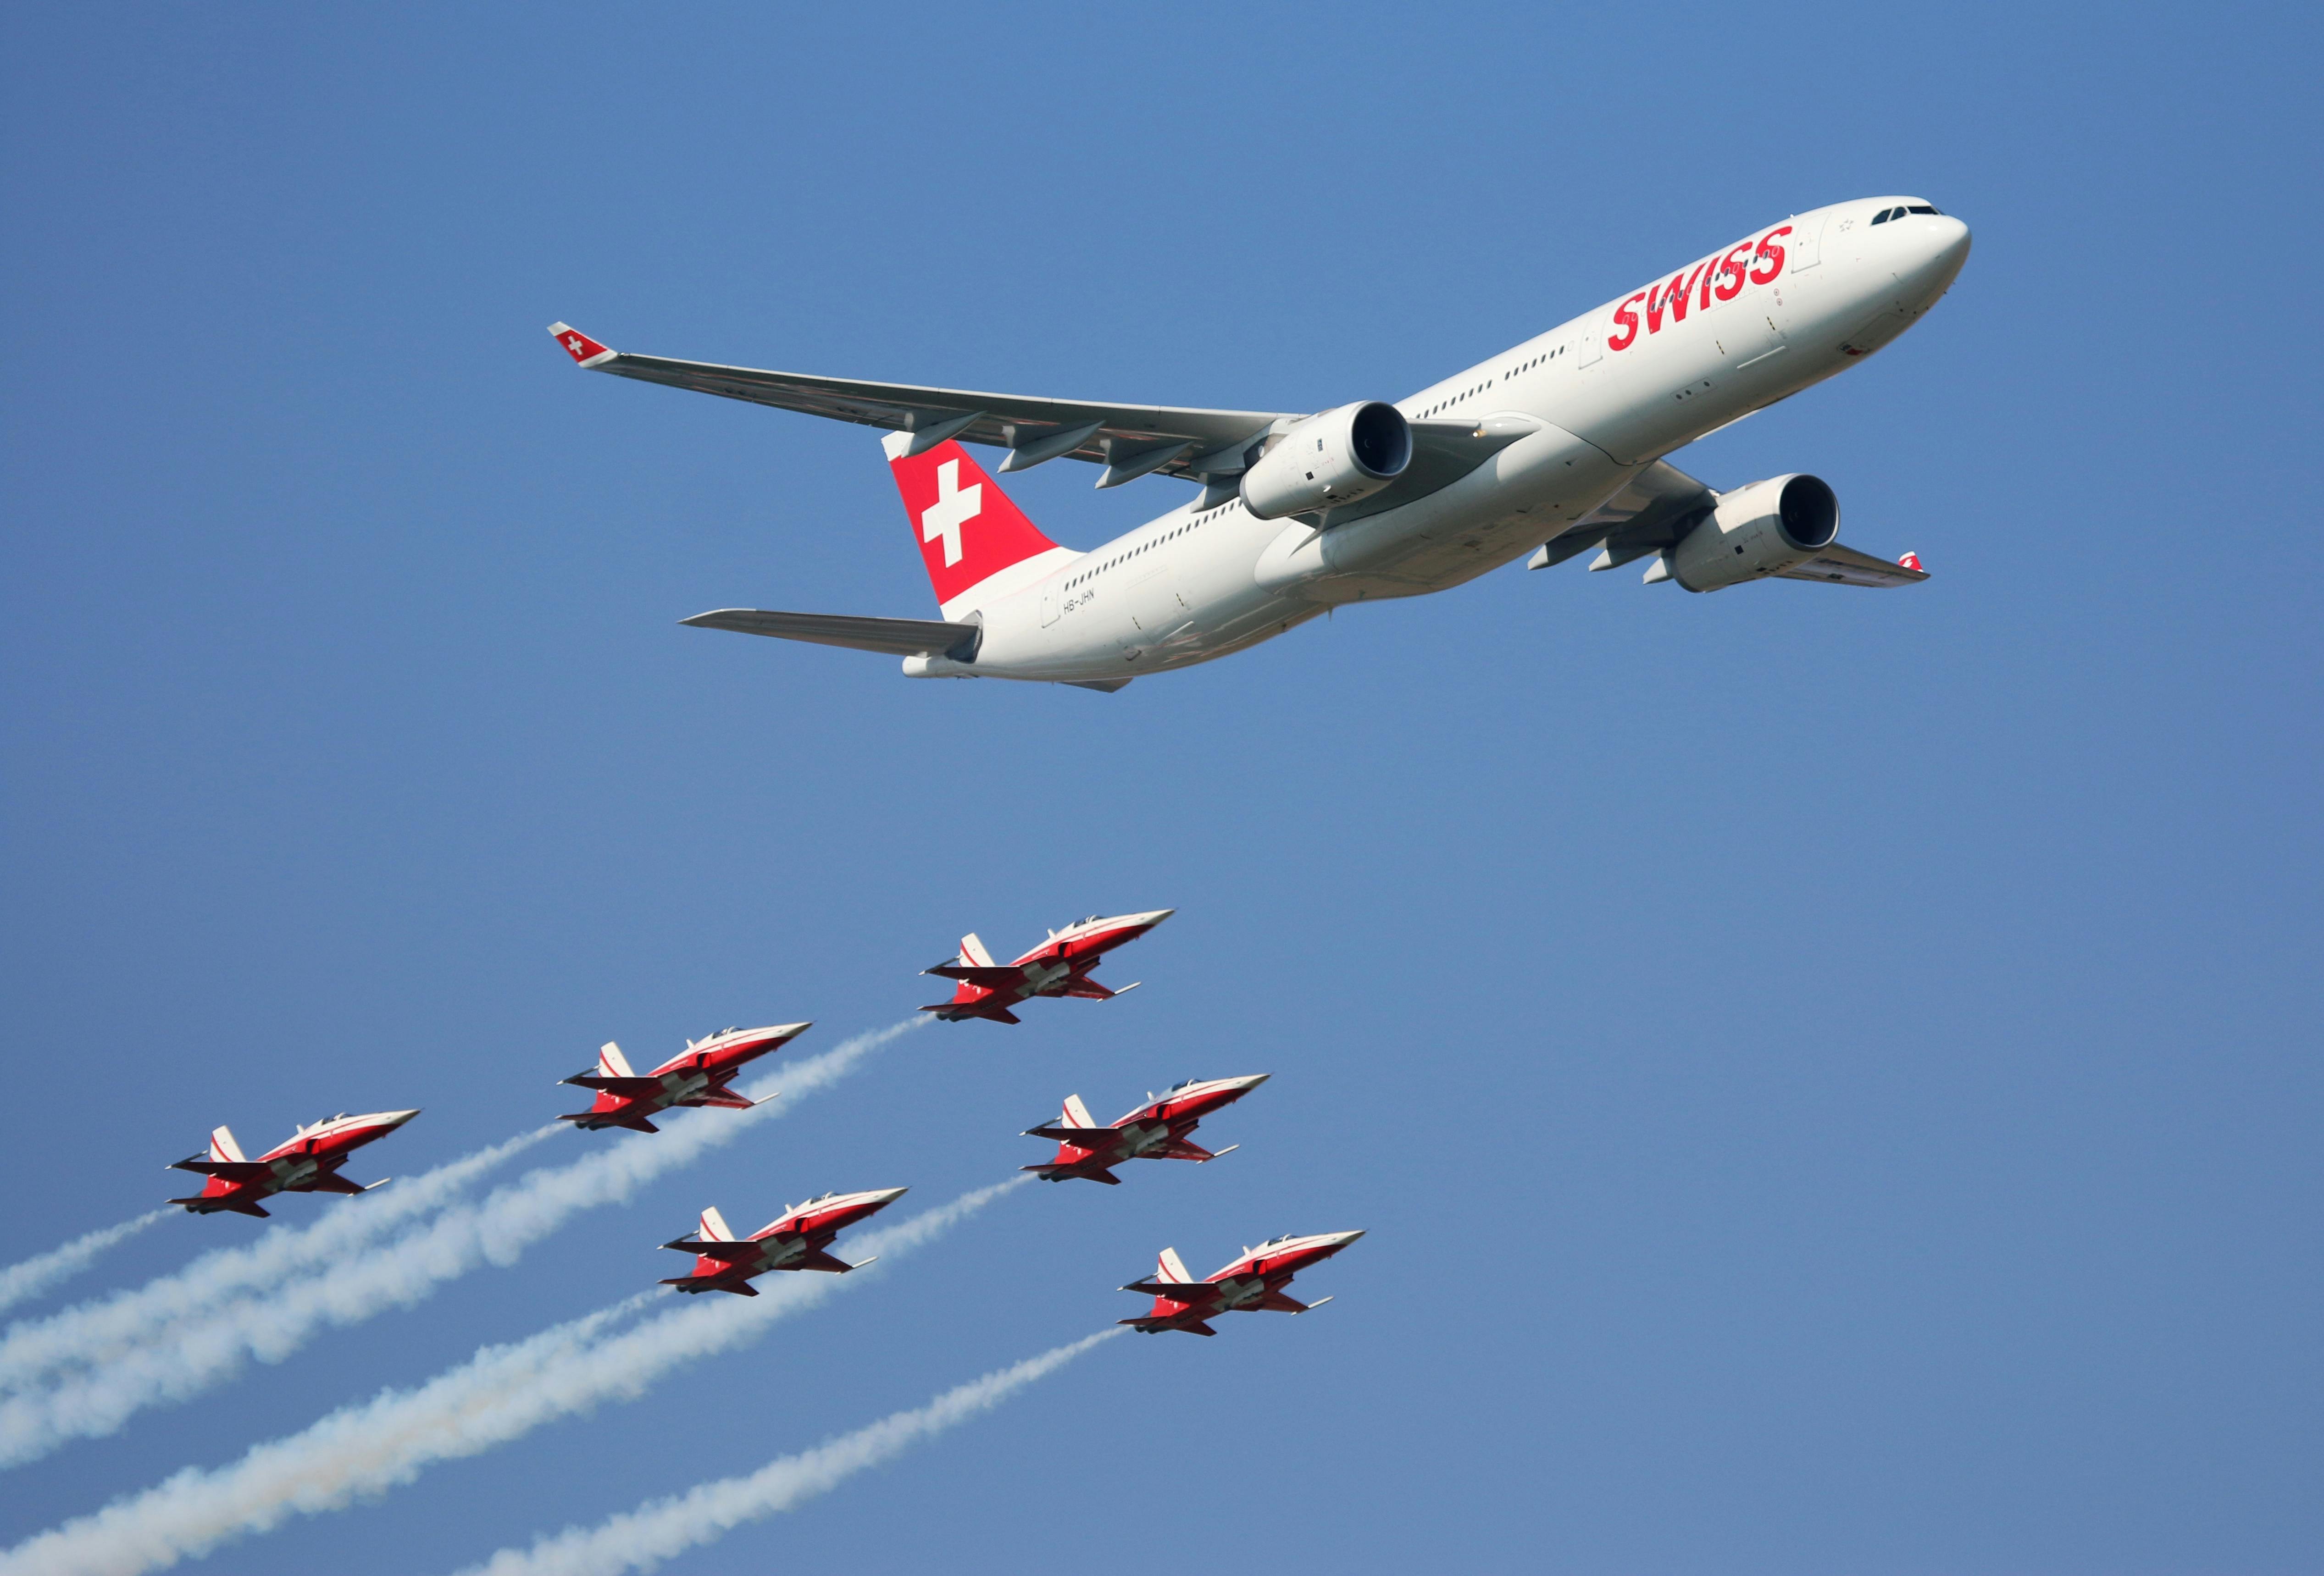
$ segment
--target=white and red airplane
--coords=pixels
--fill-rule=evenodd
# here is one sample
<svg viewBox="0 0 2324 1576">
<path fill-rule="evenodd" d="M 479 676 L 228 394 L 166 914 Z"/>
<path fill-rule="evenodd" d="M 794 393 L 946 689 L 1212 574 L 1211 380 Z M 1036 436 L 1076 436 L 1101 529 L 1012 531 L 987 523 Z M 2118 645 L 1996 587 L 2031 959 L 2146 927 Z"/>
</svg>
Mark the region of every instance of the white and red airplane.
<svg viewBox="0 0 2324 1576">
<path fill-rule="evenodd" d="M 1229 1311 L 1268 1311 L 1297 1314 L 1332 1301 L 1330 1296 L 1305 1304 L 1283 1292 L 1297 1272 L 1327 1259 L 1366 1233 L 1356 1231 L 1282 1237 L 1244 1250 L 1238 1259 L 1201 1282 L 1191 1278 L 1175 1249 L 1164 1249 L 1159 1256 L 1156 1279 L 1131 1283 L 1120 1289 L 1155 1295 L 1155 1305 L 1148 1316 L 1117 1321 L 1149 1333 L 1173 1330 L 1209 1336 L 1216 1333 L 1207 1321 Z"/>
<path fill-rule="evenodd" d="M 227 1126 L 214 1129 L 207 1152 L 172 1164 L 169 1168 L 204 1174 L 208 1179 L 200 1195 L 167 1200 L 197 1214 L 229 1211 L 267 1219 L 270 1212 L 257 1202 L 281 1192 L 360 1194 L 384 1184 L 386 1179 L 364 1185 L 339 1176 L 338 1169 L 356 1148 L 385 1136 L 420 1113 L 413 1110 L 350 1116 L 346 1114 L 297 1129 L 291 1138 L 254 1160 L 246 1159 Z"/>
<path fill-rule="evenodd" d="M 1022 1021 L 1009 1009 L 1027 999 L 1041 996 L 1108 1000 L 1137 988 L 1138 982 L 1115 991 L 1088 977 L 1105 954 L 1145 935 L 1176 912 L 1167 909 L 1116 917 L 1092 916 L 1049 934 L 1044 943 L 1005 965 L 996 963 L 978 935 L 963 936 L 956 959 L 930 967 L 922 972 L 958 982 L 953 1000 L 920 1008 L 950 1022 L 976 1017 L 1012 1025 Z"/>
<path fill-rule="evenodd" d="M 1360 400 L 1317 414 L 1167 408 L 970 392 L 749 369 L 618 353 L 561 323 L 550 330 L 582 367 L 893 430 L 884 443 L 941 611 L 934 622 L 727 608 L 685 620 L 689 624 L 902 655 L 907 675 L 1054 681 L 1112 691 L 1141 674 L 1185 667 L 1247 648 L 1339 605 L 1442 591 L 1529 554 L 1536 569 L 1594 550 L 1593 570 L 1652 558 L 1644 578 L 1703 592 L 1770 576 L 1870 587 L 1926 579 L 1914 554 L 1893 563 L 1840 545 L 1836 494 L 1814 475 L 1788 474 L 1721 492 L 1674 468 L 1662 456 L 1841 371 L 1899 336 L 1946 293 L 1970 251 L 1968 226 L 1914 197 L 1841 202 L 1775 223 L 1395 403 Z M 1067 456 L 1103 466 L 1099 488 L 1160 474 L 1200 484 L 1199 497 L 1090 552 L 1072 551 L 1043 536 L 960 445 L 1001 446 L 1004 474 Z"/>
<path fill-rule="evenodd" d="M 1138 1157 L 1204 1162 L 1227 1153 L 1239 1146 L 1213 1152 L 1189 1141 L 1201 1119 L 1235 1101 L 1268 1079 L 1268 1074 L 1208 1081 L 1187 1080 L 1157 1096 L 1148 1093 L 1147 1102 L 1109 1126 L 1096 1125 L 1078 1094 L 1065 1099 L 1061 1123 L 1026 1129 L 1025 1135 L 1058 1140 L 1061 1148 L 1052 1163 L 1021 1167 L 1052 1182 L 1079 1177 L 1113 1185 L 1120 1182 L 1111 1168 Z"/>
<path fill-rule="evenodd" d="M 844 1274 L 875 1261 L 850 1264 L 825 1251 L 839 1231 L 887 1207 L 908 1189 L 896 1188 L 843 1194 L 832 1194 L 798 1204 L 748 1239 L 736 1240 L 715 1207 L 702 1212 L 697 1237 L 670 1240 L 663 1248 L 694 1252 L 698 1258 L 690 1275 L 661 1281 L 688 1294 L 716 1290 L 753 1297 L 758 1292 L 748 1283 L 758 1275 L 779 1270 L 813 1270 Z"/>
<path fill-rule="evenodd" d="M 745 1064 L 777 1050 L 812 1026 L 810 1021 L 747 1029 L 732 1028 L 697 1041 L 688 1040 L 687 1050 L 642 1076 L 633 1074 L 616 1042 L 603 1045 L 595 1068 L 558 1082 L 596 1092 L 596 1099 L 588 1111 L 560 1115 L 558 1120 L 573 1122 L 586 1130 L 618 1126 L 650 1134 L 659 1131 L 648 1117 L 672 1107 L 713 1107 L 747 1111 L 758 1103 L 733 1092 L 730 1085 Z"/>
</svg>

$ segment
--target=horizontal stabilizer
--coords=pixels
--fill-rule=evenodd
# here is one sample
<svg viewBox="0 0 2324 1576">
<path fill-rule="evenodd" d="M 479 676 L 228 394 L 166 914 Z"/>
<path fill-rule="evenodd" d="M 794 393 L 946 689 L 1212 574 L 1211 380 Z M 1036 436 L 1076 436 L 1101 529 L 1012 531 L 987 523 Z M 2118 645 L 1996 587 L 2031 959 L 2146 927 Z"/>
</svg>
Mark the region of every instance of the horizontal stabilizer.
<svg viewBox="0 0 2324 1576">
<path fill-rule="evenodd" d="M 721 1291 L 746 1296 L 757 1296 L 757 1290 L 745 1280 L 723 1281 L 703 1276 L 681 1276 L 663 1279 L 659 1284 L 678 1286 L 683 1292 Z"/>
<path fill-rule="evenodd" d="M 1778 572 L 1778 577 L 1880 588 L 1915 584 L 1927 580 L 1930 575 L 1915 564 L 1891 562 L 1834 542 L 1804 562 Z"/>
<path fill-rule="evenodd" d="M 166 1168 L 186 1170 L 231 1182 L 249 1182 L 263 1179 L 272 1175 L 272 1167 L 261 1162 L 214 1160 L 204 1156 L 195 1156 L 171 1165 Z"/>
<path fill-rule="evenodd" d="M 903 656 L 947 656 L 962 661 L 973 660 L 982 631 L 979 625 L 945 622 L 724 608 L 683 619 L 682 624 Z"/>
<path fill-rule="evenodd" d="M 591 1112 L 560 1114 L 556 1120 L 573 1122 L 590 1128 L 617 1126 L 649 1134 L 658 1133 L 659 1129 L 650 1120 L 640 1114 Z"/>
<path fill-rule="evenodd" d="M 1053 1163 L 1020 1166 L 1020 1170 L 1039 1174 L 1044 1180 L 1053 1182 L 1070 1179 L 1085 1179 L 1111 1185 L 1119 1185 L 1121 1179 L 1104 1166 L 1091 1166 L 1084 1164 L 1060 1164 Z"/>
<path fill-rule="evenodd" d="M 1021 969 L 1012 966 L 966 965 L 954 963 L 946 963 L 924 969 L 924 973 L 962 982 L 989 990 L 1006 989 L 1021 983 L 1024 976 Z"/>
<path fill-rule="evenodd" d="M 1117 1323 L 1132 1326 L 1146 1333 L 1176 1331 L 1205 1336 L 1213 1336 L 1216 1332 L 1215 1329 L 1202 1320 L 1181 1323 L 1170 1318 L 1147 1317 L 1118 1319 Z"/>
<path fill-rule="evenodd" d="M 1176 1303 L 1194 1304 L 1215 1301 L 1219 1295 L 1214 1283 L 1143 1280 L 1121 1286 L 1120 1290 L 1152 1295 Z"/>
<path fill-rule="evenodd" d="M 981 1018 L 994 1021 L 1014 1025 L 1021 1023 L 1021 1019 L 1008 1009 L 995 1005 L 979 1004 L 963 1005 L 954 1001 L 924 1005 L 918 1010 L 936 1013 L 948 1021 L 957 1021 L 972 1018 Z"/>
<path fill-rule="evenodd" d="M 263 1219 L 271 1218 L 269 1212 L 252 1201 L 223 1202 L 210 1198 L 196 1197 L 167 1200 L 168 1203 L 189 1207 L 198 1212 L 212 1212 L 222 1210 L 243 1213 Z"/>
<path fill-rule="evenodd" d="M 627 1098 L 641 1098 L 659 1093 L 665 1086 L 659 1078 L 637 1076 L 616 1076 L 588 1073 L 561 1080 L 563 1083 Z"/>
</svg>

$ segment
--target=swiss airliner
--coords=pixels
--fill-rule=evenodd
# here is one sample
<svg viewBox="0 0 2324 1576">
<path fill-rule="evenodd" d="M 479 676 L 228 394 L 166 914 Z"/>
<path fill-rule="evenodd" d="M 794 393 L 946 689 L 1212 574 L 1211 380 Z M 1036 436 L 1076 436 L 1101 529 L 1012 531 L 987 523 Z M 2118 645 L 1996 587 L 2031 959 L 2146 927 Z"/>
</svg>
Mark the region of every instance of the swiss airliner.
<svg viewBox="0 0 2324 1576">
<path fill-rule="evenodd" d="M 1117 690 L 1135 677 L 1220 658 L 1279 634 L 1336 606 L 1445 590 L 1526 555 L 1536 569 L 1594 550 L 1592 570 L 1650 559 L 1643 579 L 1703 593 L 1766 577 L 1883 588 L 1927 579 L 1915 555 L 1894 562 L 1841 545 L 1834 490 L 1812 474 L 1788 474 L 1720 492 L 1678 470 L 1665 456 L 1840 372 L 1892 342 L 1943 297 L 1971 246 L 1968 226 L 1920 198 L 1887 196 L 1793 215 L 1400 401 L 1357 401 L 1316 414 L 1172 408 L 1017 396 L 756 370 L 616 352 L 562 323 L 550 329 L 580 367 L 888 429 L 883 445 L 935 590 L 938 619 L 904 619 L 733 608 L 685 619 L 687 624 L 889 653 L 913 677 L 1002 677 Z M 963 445 L 999 447 L 1003 475 L 1065 456 L 1101 465 L 1100 489 L 1161 475 L 1199 484 L 1198 497 L 1088 553 L 1056 545 L 1021 512 Z"/>
</svg>

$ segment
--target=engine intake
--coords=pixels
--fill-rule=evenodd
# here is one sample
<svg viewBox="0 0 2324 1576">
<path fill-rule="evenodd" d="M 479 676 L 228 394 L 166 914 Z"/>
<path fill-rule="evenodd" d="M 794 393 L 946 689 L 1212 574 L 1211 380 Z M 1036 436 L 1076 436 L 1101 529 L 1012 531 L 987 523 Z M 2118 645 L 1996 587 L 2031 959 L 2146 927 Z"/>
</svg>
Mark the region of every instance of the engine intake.
<svg viewBox="0 0 2324 1576">
<path fill-rule="evenodd" d="M 1404 472 L 1412 458 L 1412 435 L 1402 413 L 1382 401 L 1361 401 L 1329 410 L 1297 423 L 1243 475 L 1240 491 L 1245 506 L 1259 519 L 1271 519 L 1350 504 L 1380 491 Z"/>
<path fill-rule="evenodd" d="M 1708 592 L 1748 580 L 1774 576 L 1807 560 L 1837 539 L 1840 510 L 1833 489 L 1814 475 L 1796 474 L 1758 482 L 1720 495 L 1711 513 L 1664 555 L 1668 575 L 1690 592 Z"/>
</svg>

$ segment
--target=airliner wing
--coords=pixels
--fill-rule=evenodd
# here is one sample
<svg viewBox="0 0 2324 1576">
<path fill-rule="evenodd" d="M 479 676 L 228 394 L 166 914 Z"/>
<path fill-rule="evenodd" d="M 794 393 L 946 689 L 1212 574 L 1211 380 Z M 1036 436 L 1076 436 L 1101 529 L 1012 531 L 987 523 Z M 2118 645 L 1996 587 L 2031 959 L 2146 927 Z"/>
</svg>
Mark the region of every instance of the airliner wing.
<svg viewBox="0 0 2324 1576">
<path fill-rule="evenodd" d="M 1716 496 L 1705 484 L 1659 460 L 1637 474 L 1611 499 L 1561 533 L 1536 554 L 1528 567 L 1545 567 L 1601 544 L 1607 556 L 1606 568 L 1618 566 L 1674 544 L 1702 512 L 1714 506 Z"/>
<path fill-rule="evenodd" d="M 588 369 L 854 423 L 923 435 L 929 448 L 946 437 L 1011 449 L 1004 472 L 1065 456 L 1109 466 L 1108 480 L 1127 480 L 1153 472 L 1194 476 L 1194 462 L 1218 449 L 1234 452 L 1231 471 L 1242 469 L 1239 450 L 1265 434 L 1274 422 L 1305 414 L 1166 407 L 1056 399 L 873 382 L 706 364 L 614 352 L 561 322 L 550 329 L 578 364 Z"/>
<path fill-rule="evenodd" d="M 1548 567 L 1594 546 L 1602 549 L 1592 568 L 1612 568 L 1674 546 L 1718 501 L 1707 484 L 1659 460 L 1637 475 L 1618 493 L 1536 552 L 1527 567 Z M 1872 587 L 1887 587 L 1917 583 L 1930 578 L 1924 570 L 1871 556 L 1835 541 L 1809 560 L 1777 573 L 1777 577 Z"/>
<path fill-rule="evenodd" d="M 1786 570 L 1779 571 L 1777 577 L 1877 587 L 1886 587 L 1917 583 L 1930 578 L 1926 571 L 1871 556 L 1836 542 L 1821 550 L 1816 557 Z"/>
</svg>

